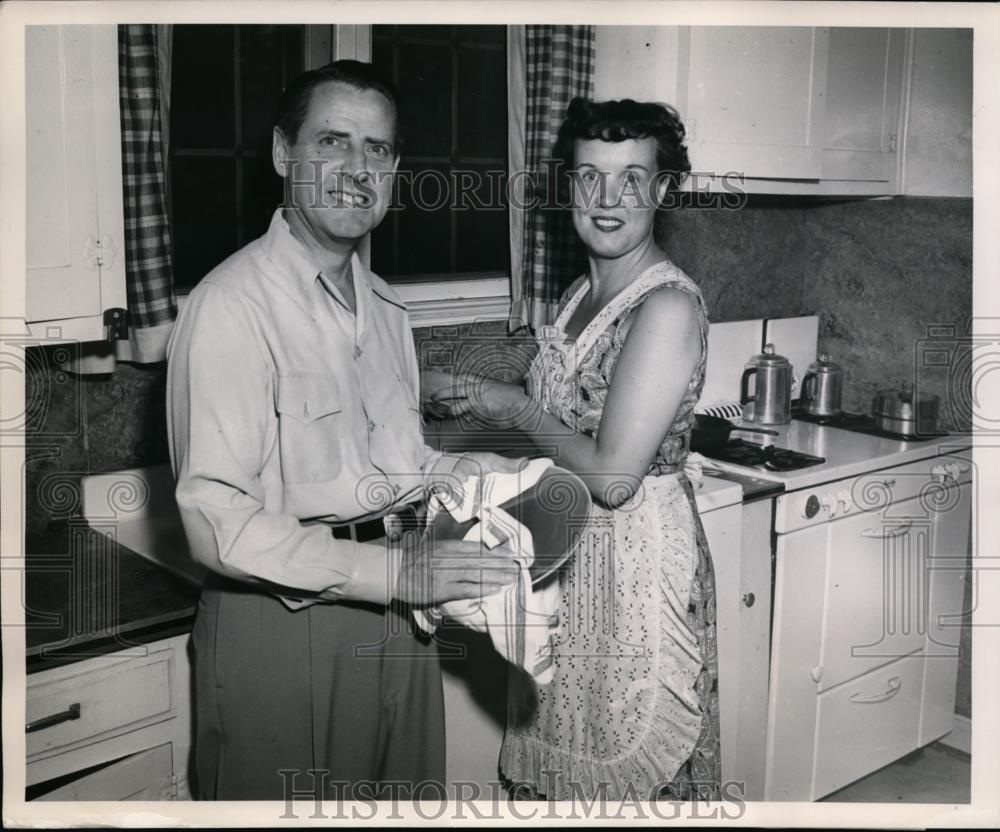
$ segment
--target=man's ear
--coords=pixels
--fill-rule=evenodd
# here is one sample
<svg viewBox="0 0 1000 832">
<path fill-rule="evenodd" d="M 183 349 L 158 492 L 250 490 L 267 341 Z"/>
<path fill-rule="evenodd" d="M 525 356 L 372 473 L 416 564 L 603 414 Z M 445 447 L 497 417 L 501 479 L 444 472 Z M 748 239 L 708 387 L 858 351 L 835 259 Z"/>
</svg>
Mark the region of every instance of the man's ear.
<svg viewBox="0 0 1000 832">
<path fill-rule="evenodd" d="M 278 127 L 273 127 L 272 154 L 272 162 L 276 173 L 284 179 L 287 175 L 288 148 L 284 134 Z"/>
</svg>

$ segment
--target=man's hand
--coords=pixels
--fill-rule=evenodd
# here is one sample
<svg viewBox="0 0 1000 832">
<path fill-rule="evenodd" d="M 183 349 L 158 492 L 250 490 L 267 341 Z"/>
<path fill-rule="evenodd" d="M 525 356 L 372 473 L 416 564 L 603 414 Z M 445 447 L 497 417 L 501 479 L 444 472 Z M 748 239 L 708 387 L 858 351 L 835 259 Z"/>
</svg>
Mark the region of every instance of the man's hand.
<svg viewBox="0 0 1000 832">
<path fill-rule="evenodd" d="M 420 539 L 407 535 L 394 598 L 415 606 L 425 606 L 444 603 L 453 600 L 481 598 L 495 593 L 516 580 L 519 568 L 503 545 L 489 551 L 479 543 L 453 540 L 436 540 L 429 534 Z"/>
</svg>

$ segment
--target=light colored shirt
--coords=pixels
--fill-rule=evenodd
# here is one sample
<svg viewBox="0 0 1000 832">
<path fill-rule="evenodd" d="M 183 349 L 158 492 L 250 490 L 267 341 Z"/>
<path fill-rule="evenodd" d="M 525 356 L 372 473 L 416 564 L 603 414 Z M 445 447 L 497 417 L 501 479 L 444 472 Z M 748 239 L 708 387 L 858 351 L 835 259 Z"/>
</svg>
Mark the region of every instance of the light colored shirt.
<svg viewBox="0 0 1000 832">
<path fill-rule="evenodd" d="M 395 585 L 399 562 L 382 544 L 335 539 L 327 523 L 354 522 L 384 515 L 391 508 L 417 499 L 432 466 L 446 471 L 454 463 L 424 445 L 420 412 L 418 362 L 405 306 L 388 284 L 351 258 L 357 311 L 352 312 L 291 233 L 279 207 L 265 235 L 237 252 L 208 274 L 192 292 L 176 323 L 168 348 L 167 399 L 171 459 L 177 483 L 176 497 L 193 557 L 212 570 L 237 579 L 263 582 L 279 594 L 288 589 L 322 593 L 327 600 L 354 599 L 388 604 Z"/>
</svg>

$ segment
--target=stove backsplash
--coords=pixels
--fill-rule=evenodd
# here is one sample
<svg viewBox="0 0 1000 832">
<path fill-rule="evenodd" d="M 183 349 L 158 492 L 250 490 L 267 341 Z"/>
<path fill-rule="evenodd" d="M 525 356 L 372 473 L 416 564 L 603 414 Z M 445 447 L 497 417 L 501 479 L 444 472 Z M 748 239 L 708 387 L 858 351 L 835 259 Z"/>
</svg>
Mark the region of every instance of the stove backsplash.
<svg viewBox="0 0 1000 832">
<path fill-rule="evenodd" d="M 952 327 L 938 338 L 944 348 L 963 338 L 972 316 L 972 200 L 962 199 L 912 198 L 808 203 L 800 198 L 753 198 L 743 210 L 686 210 L 664 213 L 657 225 L 657 240 L 671 258 L 702 287 L 712 322 L 819 315 L 819 346 L 845 368 L 844 409 L 869 413 L 876 390 L 900 385 L 906 379 L 918 381 L 926 391 L 941 395 L 940 424 L 947 430 L 967 430 L 971 416 L 959 403 L 969 395 L 954 396 L 948 387 L 955 368 L 919 366 L 933 326 Z"/>
</svg>

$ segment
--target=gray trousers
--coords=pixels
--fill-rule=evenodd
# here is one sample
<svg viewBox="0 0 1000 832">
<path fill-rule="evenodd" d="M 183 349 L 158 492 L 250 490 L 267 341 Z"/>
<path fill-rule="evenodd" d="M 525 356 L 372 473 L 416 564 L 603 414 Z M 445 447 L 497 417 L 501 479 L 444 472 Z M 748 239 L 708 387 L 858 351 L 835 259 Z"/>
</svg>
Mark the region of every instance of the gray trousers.
<svg viewBox="0 0 1000 832">
<path fill-rule="evenodd" d="M 346 604 L 320 604 L 292 612 L 277 598 L 240 583 L 212 576 L 203 589 L 193 632 L 195 707 L 195 797 L 208 800 L 287 800 L 293 790 L 305 801 L 315 792 L 328 799 L 390 797 L 389 788 L 404 800 L 421 781 L 445 782 L 444 708 L 437 644 L 414 634 L 412 618 L 402 609 Z"/>
</svg>

